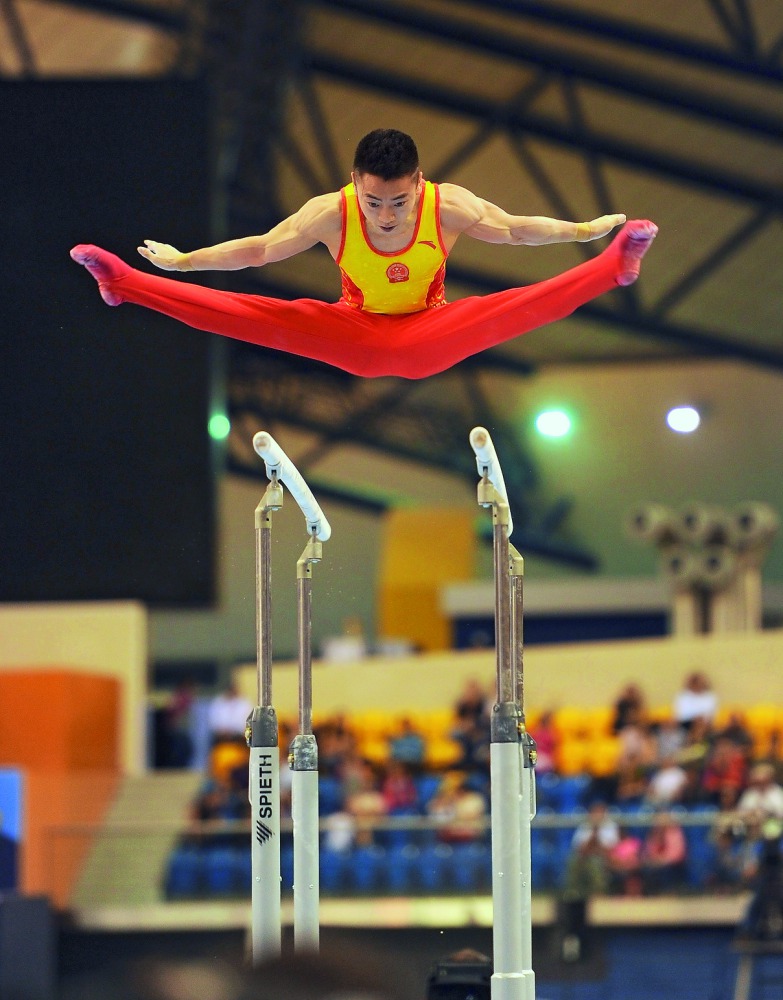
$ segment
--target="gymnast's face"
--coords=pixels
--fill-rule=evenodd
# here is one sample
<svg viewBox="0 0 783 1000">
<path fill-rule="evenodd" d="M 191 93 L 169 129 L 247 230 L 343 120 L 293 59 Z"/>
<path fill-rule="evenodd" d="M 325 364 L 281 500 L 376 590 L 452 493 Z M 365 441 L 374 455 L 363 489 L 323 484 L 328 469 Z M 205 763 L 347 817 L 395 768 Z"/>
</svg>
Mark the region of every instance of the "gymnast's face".
<svg viewBox="0 0 783 1000">
<path fill-rule="evenodd" d="M 375 235 L 388 236 L 406 232 L 411 226 L 416 214 L 422 183 L 422 174 L 419 170 L 415 174 L 387 181 L 370 174 L 353 174 L 352 178 L 356 188 L 359 206 L 366 219 L 368 230 Z"/>
</svg>

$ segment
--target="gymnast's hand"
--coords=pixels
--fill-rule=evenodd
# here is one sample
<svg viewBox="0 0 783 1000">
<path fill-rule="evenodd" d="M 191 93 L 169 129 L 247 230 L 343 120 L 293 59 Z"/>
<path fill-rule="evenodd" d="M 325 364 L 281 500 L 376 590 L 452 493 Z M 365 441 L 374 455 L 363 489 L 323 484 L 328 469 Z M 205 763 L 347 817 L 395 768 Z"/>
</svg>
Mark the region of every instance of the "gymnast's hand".
<svg viewBox="0 0 783 1000">
<path fill-rule="evenodd" d="M 144 240 L 145 245 L 137 248 L 139 253 L 158 268 L 168 271 L 176 271 L 193 270 L 189 262 L 189 255 L 180 252 L 173 246 L 151 240 Z"/>
<path fill-rule="evenodd" d="M 595 240 L 607 235 L 616 227 L 625 223 L 627 217 L 623 214 L 612 214 L 603 216 L 586 223 L 579 224 L 577 241 L 584 242 Z"/>
</svg>

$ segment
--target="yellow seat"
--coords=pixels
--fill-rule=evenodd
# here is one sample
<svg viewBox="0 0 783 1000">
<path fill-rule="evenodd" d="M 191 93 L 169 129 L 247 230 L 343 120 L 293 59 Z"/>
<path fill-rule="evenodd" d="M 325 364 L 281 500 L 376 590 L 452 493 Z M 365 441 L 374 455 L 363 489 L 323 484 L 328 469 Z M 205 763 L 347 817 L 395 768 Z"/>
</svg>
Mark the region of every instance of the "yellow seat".
<svg viewBox="0 0 783 1000">
<path fill-rule="evenodd" d="M 425 752 L 425 767 L 434 770 L 439 770 L 447 768 L 453 765 L 460 759 L 461 749 L 454 741 L 444 738 L 436 738 L 427 742 Z"/>
<path fill-rule="evenodd" d="M 351 714 L 348 721 L 360 740 L 365 735 L 386 739 L 398 729 L 398 713 L 383 709 L 366 709 Z"/>
<path fill-rule="evenodd" d="M 596 706 L 584 710 L 585 719 L 587 720 L 588 729 L 588 733 L 591 739 L 595 739 L 600 736 L 612 736 L 612 725 L 614 717 L 614 708 L 611 706 Z"/>
<path fill-rule="evenodd" d="M 570 776 L 587 772 L 590 753 L 590 746 L 585 740 L 571 738 L 562 740 L 555 753 L 556 765 L 557 772 L 563 776 Z"/>
<path fill-rule="evenodd" d="M 622 746 L 620 738 L 609 736 L 603 736 L 590 741 L 587 760 L 587 771 L 595 777 L 607 777 L 616 773 Z"/>
<path fill-rule="evenodd" d="M 211 749 L 209 768 L 212 775 L 221 780 L 227 780 L 231 773 L 239 767 L 249 767 L 249 750 L 239 743 L 227 742 L 217 744 Z"/>
<path fill-rule="evenodd" d="M 371 735 L 358 741 L 357 748 L 359 755 L 375 764 L 387 764 L 389 753 L 388 741 L 384 738 L 379 738 Z"/>
<path fill-rule="evenodd" d="M 589 720 L 585 709 L 580 706 L 563 706 L 555 711 L 553 715 L 553 725 L 558 735 L 561 740 L 572 740 L 586 736 L 589 730 Z"/>
</svg>

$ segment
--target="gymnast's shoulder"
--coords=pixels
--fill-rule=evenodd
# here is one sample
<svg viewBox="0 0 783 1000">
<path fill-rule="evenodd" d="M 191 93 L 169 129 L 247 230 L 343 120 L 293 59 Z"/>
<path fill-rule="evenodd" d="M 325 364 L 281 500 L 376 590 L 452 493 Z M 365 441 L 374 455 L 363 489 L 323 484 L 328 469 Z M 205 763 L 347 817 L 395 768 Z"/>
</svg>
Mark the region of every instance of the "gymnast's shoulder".
<svg viewBox="0 0 783 1000">
<path fill-rule="evenodd" d="M 458 233 L 463 232 L 480 221 L 483 215 L 483 203 L 473 192 L 459 185 L 451 183 L 442 183 L 438 185 L 440 200 L 440 221 L 443 229 Z"/>
</svg>

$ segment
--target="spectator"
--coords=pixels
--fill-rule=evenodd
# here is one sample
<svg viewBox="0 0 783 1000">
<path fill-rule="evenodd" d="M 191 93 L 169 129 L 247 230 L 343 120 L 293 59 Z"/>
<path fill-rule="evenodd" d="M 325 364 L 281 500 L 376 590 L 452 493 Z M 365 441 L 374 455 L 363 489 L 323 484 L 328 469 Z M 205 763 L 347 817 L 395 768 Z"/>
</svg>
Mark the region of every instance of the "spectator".
<svg viewBox="0 0 783 1000">
<path fill-rule="evenodd" d="M 766 819 L 783 820 L 783 787 L 777 783 L 774 764 L 767 762 L 763 762 L 755 765 L 750 771 L 747 789 L 742 793 L 737 804 L 737 811 L 742 821 L 763 824 Z"/>
<path fill-rule="evenodd" d="M 709 755 L 713 742 L 710 723 L 705 718 L 695 718 L 685 733 L 685 740 L 678 756 L 681 765 L 695 777 L 696 786 L 698 784 L 698 776 L 701 772 Z"/>
<path fill-rule="evenodd" d="M 208 724 L 213 744 L 221 742 L 245 742 L 245 729 L 247 720 L 253 708 L 249 700 L 239 693 L 236 683 L 232 680 L 225 689 L 213 698 L 209 706 L 208 715 Z"/>
<path fill-rule="evenodd" d="M 537 753 L 536 772 L 539 775 L 553 771 L 555 766 L 555 757 L 557 746 L 557 737 L 554 725 L 554 713 L 550 710 L 546 710 L 540 717 L 534 726 L 530 728 L 530 734 L 536 744 Z"/>
<path fill-rule="evenodd" d="M 627 723 L 618 734 L 620 742 L 620 760 L 630 758 L 646 769 L 652 768 L 655 764 L 657 756 L 657 744 L 651 727 L 645 719 Z"/>
<path fill-rule="evenodd" d="M 428 814 L 441 821 L 437 833 L 438 839 L 446 844 L 468 843 L 481 839 L 485 831 L 487 810 L 485 798 L 478 792 L 469 788 L 463 775 L 452 773 L 445 777 L 440 788 L 427 807 Z"/>
<path fill-rule="evenodd" d="M 573 836 L 565 877 L 564 896 L 567 901 L 585 900 L 596 894 L 605 894 L 609 886 L 611 876 L 610 855 L 620 840 L 618 824 L 609 816 L 606 804 L 602 802 L 594 802 L 589 809 L 588 817 L 580 824 Z"/>
<path fill-rule="evenodd" d="M 460 747 L 460 756 L 452 767 L 459 771 L 484 771 L 488 765 L 490 753 L 490 732 L 488 721 L 482 718 L 477 721 L 473 715 L 469 713 L 457 718 L 455 726 L 448 735 Z"/>
<path fill-rule="evenodd" d="M 712 725 L 718 706 L 717 696 L 713 690 L 707 677 L 702 671 L 694 671 L 686 677 L 682 688 L 675 697 L 673 708 L 673 713 L 676 720 L 684 729 L 688 730 L 696 719 L 701 719 Z"/>
<path fill-rule="evenodd" d="M 749 760 L 752 754 L 753 744 L 753 738 L 740 712 L 732 712 L 729 717 L 727 724 L 715 734 L 717 739 L 723 738 L 729 740 L 743 751 L 744 756 Z"/>
<path fill-rule="evenodd" d="M 638 896 L 642 894 L 642 882 L 640 873 L 642 841 L 639 837 L 627 830 L 621 828 L 617 844 L 608 853 L 608 861 L 611 883 L 620 887 L 625 896 Z"/>
<path fill-rule="evenodd" d="M 208 822 L 234 822 L 250 818 L 250 805 L 247 792 L 247 770 L 240 773 L 238 771 L 216 774 L 207 780 L 193 804 L 191 812 L 193 819 L 199 823 Z M 247 833 L 225 830 L 204 835 L 204 842 L 210 845 L 233 846 L 244 847 L 247 843 Z M 197 830 L 198 841 L 202 839 L 202 830 Z"/>
<path fill-rule="evenodd" d="M 346 790 L 345 806 L 348 813 L 356 822 L 355 843 L 364 847 L 375 842 L 374 822 L 388 814 L 386 804 L 379 786 L 379 777 L 370 761 L 360 757 L 356 757 L 351 760 L 351 772 L 344 786 Z"/>
<path fill-rule="evenodd" d="M 741 747 L 730 738 L 723 735 L 717 737 L 706 759 L 701 776 L 701 788 L 702 796 L 706 801 L 723 809 L 730 809 L 734 807 L 746 782 L 747 766 L 746 756 Z"/>
<path fill-rule="evenodd" d="M 389 740 L 389 760 L 405 764 L 416 770 L 421 770 L 424 763 L 426 748 L 424 738 L 415 728 L 409 718 L 406 717 L 400 720 L 400 731 Z"/>
<path fill-rule="evenodd" d="M 648 770 L 640 755 L 627 754 L 618 761 L 617 770 L 613 780 L 613 788 L 609 797 L 616 806 L 636 806 L 642 804 L 648 788 Z"/>
<path fill-rule="evenodd" d="M 418 792 L 409 767 L 400 761 L 390 760 L 387 766 L 386 773 L 381 782 L 381 792 L 387 812 L 411 810 L 416 806 L 418 799 Z"/>
<path fill-rule="evenodd" d="M 356 821 L 350 813 L 344 810 L 339 810 L 330 814 L 323 818 L 324 835 L 323 844 L 326 849 L 342 853 L 350 851 L 354 845 L 356 837 Z"/>
<path fill-rule="evenodd" d="M 339 773 L 346 758 L 355 754 L 356 744 L 355 734 L 343 714 L 338 714 L 315 729 L 315 733 L 319 749 L 319 766 L 322 773 L 333 776 Z"/>
<path fill-rule="evenodd" d="M 470 678 L 466 683 L 455 705 L 455 715 L 458 720 L 471 722 L 476 725 L 486 724 L 491 708 L 488 697 L 478 681 Z"/>
<path fill-rule="evenodd" d="M 656 757 L 659 762 L 674 755 L 678 757 L 685 744 L 686 738 L 685 733 L 680 725 L 674 717 L 670 716 L 661 720 L 655 729 Z"/>
<path fill-rule="evenodd" d="M 173 692 L 165 710 L 166 752 L 165 766 L 173 768 L 186 768 L 190 766 L 193 756 L 192 719 L 193 707 L 196 700 L 196 690 L 194 682 L 189 678 L 181 682 Z"/>
<path fill-rule="evenodd" d="M 714 827 L 712 838 L 716 851 L 716 855 L 713 869 L 708 878 L 709 887 L 719 892 L 734 891 L 749 888 L 758 871 L 760 854 L 760 839 L 755 836 L 737 835 L 731 823 L 719 823 Z"/>
<path fill-rule="evenodd" d="M 645 799 L 648 804 L 656 808 L 664 806 L 670 806 L 683 800 L 689 783 L 687 772 L 680 765 L 675 757 L 669 757 L 662 762 L 660 767 L 653 773 L 648 783 Z"/>
<path fill-rule="evenodd" d="M 676 822 L 671 814 L 665 812 L 658 815 L 644 839 L 642 847 L 640 869 L 644 891 L 650 893 L 672 888 L 684 881 L 687 850 L 687 842 L 681 825 Z"/>
<path fill-rule="evenodd" d="M 617 734 L 628 725 L 641 723 L 646 718 L 646 702 L 641 688 L 636 683 L 628 683 L 619 694 L 614 704 L 614 715 L 612 725 L 613 732 Z"/>
</svg>

